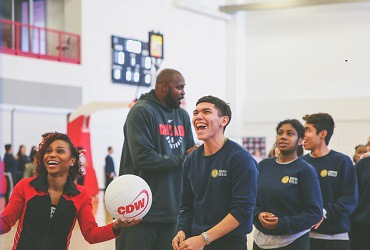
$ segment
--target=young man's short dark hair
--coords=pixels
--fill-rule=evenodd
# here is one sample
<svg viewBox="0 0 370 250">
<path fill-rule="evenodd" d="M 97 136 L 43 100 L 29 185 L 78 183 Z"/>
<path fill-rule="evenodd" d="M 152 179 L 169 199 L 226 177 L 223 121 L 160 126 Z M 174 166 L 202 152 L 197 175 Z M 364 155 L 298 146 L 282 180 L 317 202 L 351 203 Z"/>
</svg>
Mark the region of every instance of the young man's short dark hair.
<svg viewBox="0 0 370 250">
<path fill-rule="evenodd" d="M 333 118 L 328 114 L 326 113 L 315 113 L 317 114 L 306 115 L 302 118 L 306 123 L 311 124 L 317 129 L 316 134 L 324 130 L 328 131 L 327 132 L 327 136 L 325 138 L 325 142 L 327 146 L 333 134 L 335 125 Z"/>
<path fill-rule="evenodd" d="M 229 117 L 229 121 L 228 123 L 224 128 L 225 131 L 226 127 L 229 123 L 230 123 L 232 114 L 230 106 L 227 103 L 220 99 L 216 97 L 212 96 L 208 95 L 210 96 L 205 96 L 200 98 L 197 102 L 196 105 L 200 104 L 198 103 L 203 103 L 205 102 L 214 104 L 214 105 L 219 112 L 218 116 L 227 116 Z"/>
</svg>

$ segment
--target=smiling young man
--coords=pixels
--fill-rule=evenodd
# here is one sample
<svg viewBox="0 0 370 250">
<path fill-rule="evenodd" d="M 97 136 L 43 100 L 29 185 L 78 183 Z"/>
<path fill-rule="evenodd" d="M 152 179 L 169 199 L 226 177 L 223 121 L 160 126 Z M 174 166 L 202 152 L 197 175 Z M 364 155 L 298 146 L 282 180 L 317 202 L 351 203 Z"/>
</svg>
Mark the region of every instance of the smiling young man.
<svg viewBox="0 0 370 250">
<path fill-rule="evenodd" d="M 334 249 L 349 250 L 350 248 L 348 233 L 350 229 L 350 216 L 356 207 L 358 198 L 356 175 L 355 169 L 350 158 L 343 154 L 327 148 L 334 131 L 334 121 L 330 115 L 326 113 L 318 113 L 316 114 L 306 115 L 302 118 L 305 122 L 305 135 L 303 139 L 303 145 L 306 150 L 310 150 L 311 152 L 302 157 L 306 161 L 316 168 L 318 174 L 323 200 L 323 219 L 313 227 L 310 233 L 310 242 L 312 250 L 330 250 Z"/>
<path fill-rule="evenodd" d="M 199 140 L 203 140 L 204 144 L 192 153 L 185 159 L 183 169 L 183 186 L 181 198 L 180 213 L 178 217 L 178 232 L 172 242 L 173 249 L 179 250 L 188 249 L 196 250 L 201 249 L 246 250 L 246 236 L 252 229 L 253 210 L 256 202 L 257 176 L 257 163 L 250 154 L 239 145 L 225 137 L 224 131 L 231 119 L 231 111 L 228 104 L 216 97 L 206 96 L 199 99 L 193 112 L 192 122 Z"/>
</svg>

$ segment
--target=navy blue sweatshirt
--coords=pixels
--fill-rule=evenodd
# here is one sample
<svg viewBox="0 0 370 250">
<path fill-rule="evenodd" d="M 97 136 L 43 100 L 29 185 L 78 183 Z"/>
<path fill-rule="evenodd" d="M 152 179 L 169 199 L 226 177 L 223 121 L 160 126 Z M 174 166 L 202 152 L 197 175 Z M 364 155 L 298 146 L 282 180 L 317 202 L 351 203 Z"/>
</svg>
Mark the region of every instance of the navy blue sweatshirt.
<svg viewBox="0 0 370 250">
<path fill-rule="evenodd" d="M 263 160 L 259 164 L 259 173 L 257 203 L 254 213 L 254 224 L 257 229 L 267 235 L 281 235 L 294 234 L 312 228 L 310 227 L 320 221 L 322 217 L 322 201 L 320 187 L 317 175 L 315 169 L 301 158 L 287 164 L 280 164 L 276 162 L 276 158 L 268 158 Z M 259 212 L 269 212 L 274 214 L 278 219 L 278 227 L 275 229 L 267 229 L 263 227 L 258 218 Z"/>
<path fill-rule="evenodd" d="M 355 169 L 350 158 L 344 154 L 331 150 L 328 154 L 322 157 L 315 158 L 308 154 L 301 157 L 317 169 L 323 200 L 324 208 L 327 212 L 327 219 L 324 220 L 317 230 L 311 229 L 317 233 L 331 235 L 349 232 L 350 228 L 350 216 L 356 207 L 358 199 L 358 194 Z"/>
<path fill-rule="evenodd" d="M 189 114 L 182 108 L 177 109 L 169 108 L 164 105 L 157 100 L 153 90 L 141 96 L 138 102 L 133 106 L 128 115 L 124 127 L 124 142 L 121 159 L 119 175 L 126 174 L 134 174 L 140 176 L 147 182 L 151 189 L 153 197 L 153 202 L 151 208 L 142 221 L 151 222 L 175 223 L 179 212 L 182 178 L 182 165 L 183 161 L 186 156 L 186 150 L 195 146 Z"/>
<path fill-rule="evenodd" d="M 358 185 L 359 198 L 357 207 L 352 215 L 351 219 L 353 222 L 357 222 L 364 223 L 370 225 L 370 156 L 360 160 L 356 165 L 356 171 L 357 175 Z"/>
<path fill-rule="evenodd" d="M 199 235 L 213 227 L 223 219 L 230 213 L 240 224 L 240 225 L 228 234 L 220 238 L 221 241 L 226 240 L 231 237 L 245 237 L 252 229 L 253 210 L 256 202 L 256 193 L 258 173 L 257 164 L 253 157 L 239 145 L 231 140 L 227 140 L 223 147 L 213 155 L 207 156 L 203 155 L 204 149 L 204 145 L 201 146 L 187 157 L 184 162 L 183 179 L 183 188 L 181 198 L 181 211 L 178 218 L 178 231 L 184 231 L 187 238 L 195 235 Z"/>
</svg>

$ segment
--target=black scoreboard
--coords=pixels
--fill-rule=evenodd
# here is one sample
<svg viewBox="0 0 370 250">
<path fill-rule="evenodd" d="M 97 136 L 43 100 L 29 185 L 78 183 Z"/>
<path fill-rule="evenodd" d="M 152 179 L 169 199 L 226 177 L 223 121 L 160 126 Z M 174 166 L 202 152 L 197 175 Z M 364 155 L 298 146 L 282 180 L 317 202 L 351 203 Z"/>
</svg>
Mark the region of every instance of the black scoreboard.
<svg viewBox="0 0 370 250">
<path fill-rule="evenodd" d="M 152 59 L 149 53 L 148 47 L 148 43 L 143 42 L 138 40 L 118 37 L 116 36 L 112 36 L 112 79 L 114 83 L 121 83 L 140 86 L 144 86 L 149 87 L 151 83 L 152 79 L 151 68 L 152 70 Z"/>
</svg>

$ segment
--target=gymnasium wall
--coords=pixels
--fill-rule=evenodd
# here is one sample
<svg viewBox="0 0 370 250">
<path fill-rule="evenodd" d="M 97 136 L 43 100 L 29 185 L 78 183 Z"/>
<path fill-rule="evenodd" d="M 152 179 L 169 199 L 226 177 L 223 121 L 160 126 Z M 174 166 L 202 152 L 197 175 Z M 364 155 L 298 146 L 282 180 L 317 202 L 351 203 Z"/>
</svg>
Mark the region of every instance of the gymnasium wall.
<svg viewBox="0 0 370 250">
<path fill-rule="evenodd" d="M 287 118 L 296 118 L 303 122 L 302 115 L 318 112 L 329 112 L 336 121 L 336 128 L 329 147 L 353 156 L 355 145 L 366 143 L 367 138 L 370 134 L 370 117 L 369 112 L 370 104 L 370 33 L 366 31 L 370 29 L 370 3 L 352 3 L 323 5 L 277 10 L 248 11 L 240 13 L 244 19 L 245 37 L 241 38 L 245 41 L 244 54 L 239 55 L 244 69 L 238 76 L 244 77 L 246 81 L 234 85 L 234 89 L 239 89 L 236 108 L 240 109 L 238 122 L 243 123 L 238 125 L 240 129 L 229 130 L 229 134 L 236 138 L 244 136 L 267 136 L 267 149 L 272 146 L 275 139 L 275 128 L 278 122 Z"/>
<path fill-rule="evenodd" d="M 250 101 L 245 103 L 244 130 L 244 134 L 257 137 L 266 136 L 267 140 L 267 150 L 271 148 L 275 141 L 276 130 L 275 129 L 280 120 L 296 118 L 304 124 L 302 117 L 306 114 L 325 112 L 331 114 L 335 122 L 335 126 L 334 133 L 329 144 L 330 148 L 346 154 L 352 158 L 355 146 L 359 144 L 366 144 L 367 139 L 370 134 L 370 118 L 369 114 L 359 107 L 370 107 L 370 98 L 364 97 L 351 97 L 347 98 L 308 99 L 302 99 L 294 101 L 290 100 L 268 101 Z"/>
</svg>

